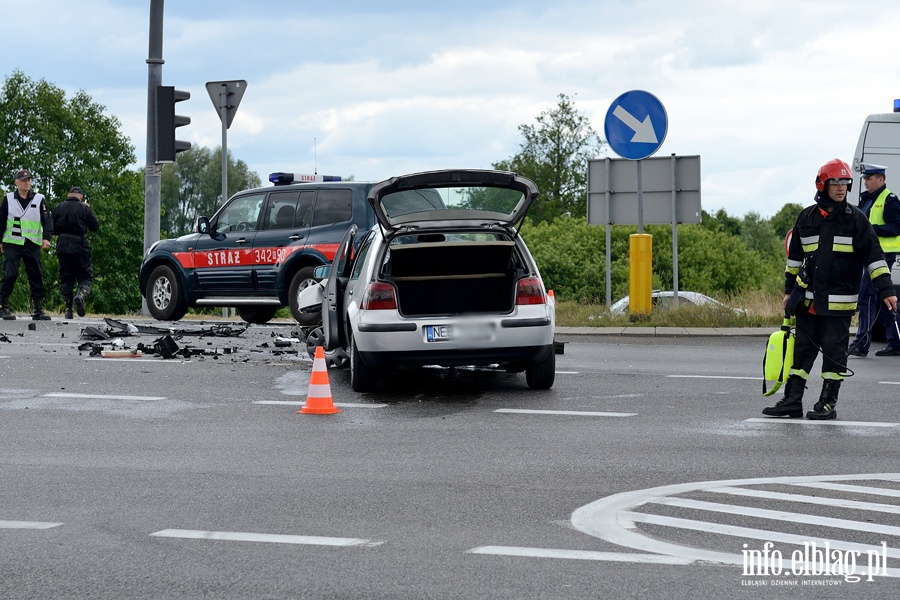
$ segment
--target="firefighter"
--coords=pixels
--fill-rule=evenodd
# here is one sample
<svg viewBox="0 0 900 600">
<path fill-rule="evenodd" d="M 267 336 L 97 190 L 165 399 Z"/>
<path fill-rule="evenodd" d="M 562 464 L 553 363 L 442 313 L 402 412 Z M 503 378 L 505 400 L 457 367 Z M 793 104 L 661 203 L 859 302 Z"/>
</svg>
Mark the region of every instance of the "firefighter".
<svg viewBox="0 0 900 600">
<path fill-rule="evenodd" d="M 793 362 L 785 388 L 785 396 L 773 406 L 763 409 L 766 416 L 798 418 L 803 417 L 802 398 L 811 369 L 820 349 L 823 357 L 822 372 L 823 383 L 819 400 L 806 415 L 807 419 L 822 420 L 836 418 L 836 405 L 840 388 L 846 372 L 850 320 L 857 307 L 859 287 L 859 273 L 865 268 L 887 309 L 896 312 L 897 302 L 889 269 L 877 237 L 869 221 L 859 209 L 845 200 L 853 184 L 849 166 L 839 159 L 833 159 L 820 167 L 815 181 L 816 189 L 815 204 L 802 210 L 792 230 L 786 267 L 784 306 L 787 313 L 796 314 L 796 336 Z"/>
</svg>

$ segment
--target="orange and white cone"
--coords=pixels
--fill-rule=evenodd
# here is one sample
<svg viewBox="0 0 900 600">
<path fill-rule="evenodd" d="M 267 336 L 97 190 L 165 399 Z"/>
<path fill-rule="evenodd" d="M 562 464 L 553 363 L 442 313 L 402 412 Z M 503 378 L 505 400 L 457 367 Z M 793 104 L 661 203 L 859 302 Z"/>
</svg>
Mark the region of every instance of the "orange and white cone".
<svg viewBox="0 0 900 600">
<path fill-rule="evenodd" d="M 332 399 L 323 347 L 317 345 L 315 353 L 313 367 L 310 380 L 306 403 L 296 414 L 334 414 L 342 411 L 334 406 Z"/>
</svg>

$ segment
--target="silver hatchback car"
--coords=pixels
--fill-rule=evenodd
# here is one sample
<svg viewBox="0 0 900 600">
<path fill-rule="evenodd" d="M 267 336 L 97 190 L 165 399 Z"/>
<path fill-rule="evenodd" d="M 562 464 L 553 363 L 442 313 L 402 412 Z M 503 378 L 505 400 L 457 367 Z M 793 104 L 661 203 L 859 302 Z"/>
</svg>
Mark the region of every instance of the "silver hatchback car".
<svg viewBox="0 0 900 600">
<path fill-rule="evenodd" d="M 538 192 L 534 182 L 509 172 L 482 170 L 443 170 L 396 177 L 372 186 L 368 198 L 379 222 L 366 233 L 352 227 L 342 241 L 322 287 L 323 344 L 326 350 L 348 353 L 352 389 L 360 392 L 374 390 L 385 370 L 433 365 L 448 366 L 495 366 L 511 372 L 524 372 L 529 388 L 550 389 L 555 379 L 554 329 L 556 308 L 546 291 L 535 263 L 517 229 Z"/>
</svg>

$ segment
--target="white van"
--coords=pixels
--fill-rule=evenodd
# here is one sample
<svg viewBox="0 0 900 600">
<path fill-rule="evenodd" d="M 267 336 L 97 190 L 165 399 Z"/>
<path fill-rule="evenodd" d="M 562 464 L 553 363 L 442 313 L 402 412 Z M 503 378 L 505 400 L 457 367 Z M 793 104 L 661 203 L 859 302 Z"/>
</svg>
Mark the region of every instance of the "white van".
<svg viewBox="0 0 900 600">
<path fill-rule="evenodd" d="M 894 112 L 868 115 L 864 121 L 853 158 L 852 167 L 858 173 L 861 163 L 882 165 L 886 167 L 886 186 L 895 193 L 900 194 L 900 99 L 895 99 L 894 104 Z M 892 277 L 899 296 L 900 294 L 900 257 L 892 266 Z M 849 198 L 858 204 L 859 191 L 865 190 L 860 179 L 853 185 L 854 191 Z M 874 339 L 879 342 L 884 339 L 882 332 L 873 331 Z"/>
</svg>

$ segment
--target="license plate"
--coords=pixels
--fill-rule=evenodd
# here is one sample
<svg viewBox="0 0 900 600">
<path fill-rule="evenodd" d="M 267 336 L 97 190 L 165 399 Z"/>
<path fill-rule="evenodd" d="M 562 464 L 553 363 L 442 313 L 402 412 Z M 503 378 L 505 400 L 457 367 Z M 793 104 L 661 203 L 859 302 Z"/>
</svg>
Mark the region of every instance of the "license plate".
<svg viewBox="0 0 900 600">
<path fill-rule="evenodd" d="M 431 342 L 456 341 L 469 341 L 488 340 L 492 338 L 492 328 L 487 324 L 480 323 L 476 324 L 456 325 L 436 325 L 426 326 L 426 341 Z"/>
</svg>

